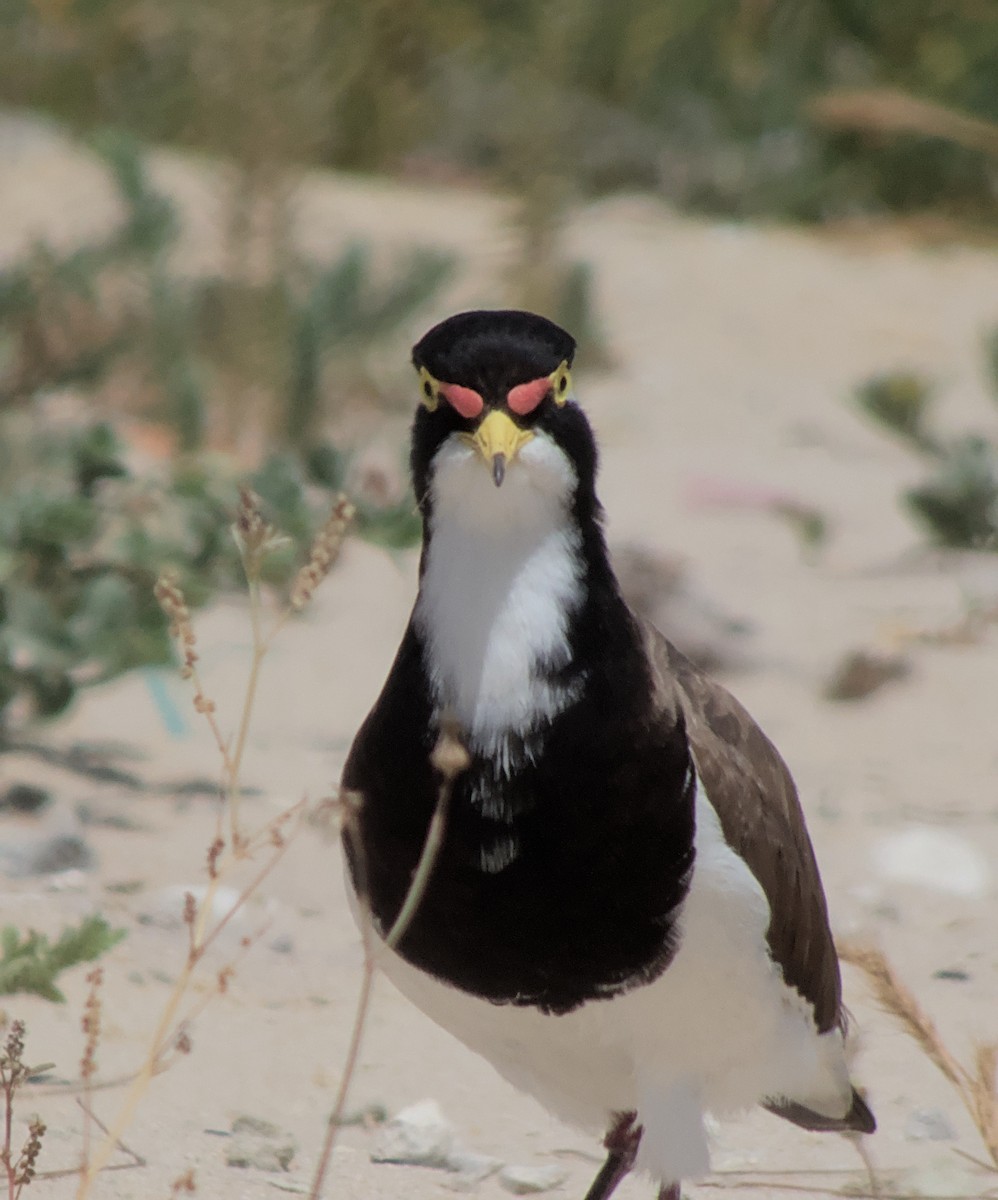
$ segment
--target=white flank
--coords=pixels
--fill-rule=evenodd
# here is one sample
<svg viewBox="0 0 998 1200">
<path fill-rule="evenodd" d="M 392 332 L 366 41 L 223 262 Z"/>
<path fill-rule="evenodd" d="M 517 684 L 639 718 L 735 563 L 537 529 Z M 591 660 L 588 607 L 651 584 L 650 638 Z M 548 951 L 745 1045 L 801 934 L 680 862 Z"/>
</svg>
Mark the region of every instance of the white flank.
<svg viewBox="0 0 998 1200">
<path fill-rule="evenodd" d="M 581 564 L 578 539 L 567 512 L 576 478 L 569 460 L 551 439 L 538 434 L 509 466 L 503 486 L 496 488 L 490 472 L 473 449 L 454 437 L 436 455 L 431 486 L 433 504 L 432 535 L 414 618 L 428 643 L 430 672 L 438 706 L 451 708 L 480 752 L 502 758 L 507 752 L 507 733 L 525 734 L 563 709 L 572 698 L 570 690 L 550 683 L 537 668 L 562 666 L 569 661 L 568 618 L 581 596 Z"/>
<path fill-rule="evenodd" d="M 616 1112 L 636 1111 L 644 1132 L 636 1165 L 666 1184 L 700 1176 L 710 1168 L 704 1113 L 722 1115 L 746 1109 L 767 1098 L 786 1097 L 831 1116 L 844 1116 L 852 1100 L 841 1035 L 837 1030 L 818 1036 L 808 1006 L 794 989 L 786 987 L 764 941 L 770 913 L 763 891 L 742 860 L 726 845 L 716 813 L 698 784 L 696 864 L 680 921 L 681 945 L 668 969 L 651 983 L 554 1017 L 531 1008 L 492 1005 L 440 982 L 386 950 L 379 958 L 388 976 L 424 1012 L 492 1063 L 510 1082 L 536 1097 L 562 1119 L 602 1135 Z"/>
</svg>

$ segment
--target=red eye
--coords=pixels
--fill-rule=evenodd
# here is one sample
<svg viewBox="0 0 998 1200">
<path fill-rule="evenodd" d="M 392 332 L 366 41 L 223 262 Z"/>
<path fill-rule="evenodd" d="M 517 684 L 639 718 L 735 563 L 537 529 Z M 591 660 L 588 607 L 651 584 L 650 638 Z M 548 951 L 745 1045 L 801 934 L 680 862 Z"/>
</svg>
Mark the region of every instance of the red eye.
<svg viewBox="0 0 998 1200">
<path fill-rule="evenodd" d="M 509 390 L 507 398 L 508 406 L 512 412 L 522 416 L 530 413 L 544 400 L 551 391 L 551 381 L 549 377 L 542 377 L 516 386 Z"/>
<path fill-rule="evenodd" d="M 458 384 L 442 383 L 439 387 L 440 393 L 451 406 L 462 416 L 468 419 L 472 419 L 480 415 L 484 407 L 484 403 L 480 394 L 474 390 Z"/>
</svg>

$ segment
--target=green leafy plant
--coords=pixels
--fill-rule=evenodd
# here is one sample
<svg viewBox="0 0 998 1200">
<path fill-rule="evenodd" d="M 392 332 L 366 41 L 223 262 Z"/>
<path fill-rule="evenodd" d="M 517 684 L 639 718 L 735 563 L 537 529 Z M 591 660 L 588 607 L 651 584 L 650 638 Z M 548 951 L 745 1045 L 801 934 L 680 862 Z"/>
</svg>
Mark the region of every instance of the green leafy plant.
<svg viewBox="0 0 998 1200">
<path fill-rule="evenodd" d="M 98 399 L 127 392 L 133 410 L 168 425 L 181 452 L 200 449 L 212 431 L 216 444 L 257 421 L 262 439 L 306 454 L 322 441 L 324 423 L 345 395 L 379 396 L 381 389 L 366 363 L 372 347 L 393 335 L 437 293 L 454 268 L 451 255 L 415 248 L 386 271 L 377 269 L 369 245 L 353 243 L 333 262 L 316 266 L 290 259 L 266 279 L 255 280 L 250 273 L 190 279 L 177 277 L 167 267 L 180 225 L 172 204 L 150 183 L 139 143 L 127 135 L 105 131 L 93 142 L 117 189 L 126 216 L 111 236 L 66 254 L 41 245 L 0 274 L 0 407 L 29 404 L 39 392 L 72 385 L 87 390 Z M 209 414 L 221 412 L 220 428 L 209 431 Z M 249 413 L 245 399 L 250 391 L 255 399 Z"/>
<path fill-rule="evenodd" d="M 54 942 L 36 931 L 21 934 L 14 926 L 4 926 L 0 933 L 0 994 L 31 993 L 55 1002 L 65 1002 L 65 997 L 55 983 L 55 978 L 65 970 L 80 963 L 93 961 L 117 944 L 125 935 L 125 930 L 114 930 L 102 917 L 94 915 L 84 919 L 79 926 L 66 928 Z"/>
<path fill-rule="evenodd" d="M 138 144 L 128 136 L 104 134 L 96 143 L 120 194 L 125 219 L 109 237 L 66 254 L 41 246 L 0 274 L 0 738 L 13 721 L 58 715 L 84 685 L 99 683 L 135 666 L 166 663 L 173 657 L 166 624 L 151 591 L 161 568 L 174 569 L 191 603 L 198 606 L 220 589 L 242 585 L 242 567 L 230 530 L 242 483 L 253 488 L 272 517 L 297 541 L 310 543 L 328 510 L 329 496 L 345 486 L 352 456 L 328 435 L 330 413 L 345 395 L 378 396 L 380 387 L 369 367 L 371 348 L 395 333 L 440 287 L 453 266 L 450 257 L 416 249 L 387 274 L 376 269 L 368 246 L 352 244 L 334 262 L 318 267 L 290 264 L 283 274 L 261 282 L 237 278 L 179 279 L 167 267 L 179 224 L 172 206 L 150 183 Z M 111 422 L 83 417 L 124 393 L 136 414 L 166 433 L 174 453 L 158 466 L 143 466 Z M 357 501 L 357 534 L 394 549 L 417 541 L 420 527 L 413 498 L 406 494 L 390 502 Z M 227 410 L 242 434 L 257 420 L 257 440 L 273 449 L 256 468 L 247 470 L 229 454 L 209 451 L 209 441 L 224 441 L 225 430 L 209 430 L 209 415 Z M 290 550 L 267 559 L 267 582 L 286 587 L 294 568 Z M 59 388 L 70 400 L 53 421 L 43 398 Z M 249 391 L 261 401 L 247 417 L 245 395 Z"/>
<path fill-rule="evenodd" d="M 80 688 L 105 681 L 131 668 L 174 660 L 167 623 L 152 591 L 156 578 L 166 566 L 175 571 L 191 604 L 201 605 L 221 590 L 242 586 L 243 570 L 231 529 L 242 483 L 256 491 L 269 514 L 299 542 L 309 543 L 326 517 L 330 491 L 339 489 L 347 460 L 330 445 L 318 444 L 306 462 L 292 450 L 275 451 L 257 470 L 247 473 L 226 456 L 181 456 L 155 473 L 136 472 L 129 464 L 124 445 L 106 423 L 88 424 L 76 429 L 46 428 L 29 413 L 0 413 L 0 746 L 4 729 L 34 717 L 55 717 L 67 707 Z M 419 524 L 414 504 L 408 495 L 392 505 L 359 504 L 355 527 L 360 535 L 392 549 L 407 546 L 419 537 Z M 267 557 L 265 582 L 287 590 L 296 566 L 291 544 Z"/>
<path fill-rule="evenodd" d="M 857 387 L 854 399 L 865 414 L 926 459 L 932 470 L 926 481 L 904 492 L 905 504 L 937 545 L 998 552 L 998 429 L 989 434 L 970 432 L 947 438 L 929 428 L 933 392 L 928 381 L 906 371 L 876 376 Z M 984 338 L 986 376 L 992 396 L 998 407 L 998 329 Z"/>
</svg>

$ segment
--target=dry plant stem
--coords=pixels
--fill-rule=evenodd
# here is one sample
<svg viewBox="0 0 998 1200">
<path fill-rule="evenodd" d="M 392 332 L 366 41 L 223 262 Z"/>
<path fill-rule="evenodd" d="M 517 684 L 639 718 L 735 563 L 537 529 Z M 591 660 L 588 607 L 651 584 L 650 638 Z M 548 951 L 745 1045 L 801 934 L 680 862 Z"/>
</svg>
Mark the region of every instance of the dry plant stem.
<svg viewBox="0 0 998 1200">
<path fill-rule="evenodd" d="M 318 1200 L 342 1121 L 347 1096 L 357 1065 L 372 993 L 375 974 L 380 954 L 396 946 L 409 926 L 424 896 L 442 844 L 455 780 L 470 764 L 470 758 L 461 740 L 458 728 L 452 720 L 446 718 L 441 724 L 441 732 L 430 760 L 442 777 L 437 800 L 417 866 L 399 912 L 381 946 L 374 947 L 363 848 L 357 827 L 357 807 L 351 802 L 345 810 L 343 833 L 353 846 L 357 868 L 357 889 L 364 956 L 362 980 L 350 1043 L 335 1101 L 329 1117 L 309 1196 L 310 1200 Z"/>
<path fill-rule="evenodd" d="M 260 596 L 257 574 L 247 565 L 250 588 L 250 607 L 253 635 L 253 654 L 235 748 L 232 753 L 222 749 L 226 782 L 225 797 L 230 816 L 231 846 L 221 858 L 214 850 L 209 853 L 209 878 L 205 893 L 190 925 L 190 943 L 186 959 L 159 1018 L 143 1061 L 110 1129 L 82 1173 L 76 1200 L 86 1200 L 97 1175 L 107 1164 L 116 1144 L 130 1124 L 171 1040 L 171 1033 L 177 1025 L 180 1008 L 197 966 L 211 942 L 283 854 L 284 845 L 277 846 L 271 860 L 242 891 L 238 903 L 209 931 L 214 901 L 223 879 L 248 854 L 239 828 L 238 807 L 241 763 L 259 681 L 260 665 L 269 644 L 260 633 Z M 221 749 L 225 746 L 213 717 L 214 705 L 209 701 L 196 706 L 208 719 Z M 204 696 L 192 662 L 187 654 L 189 673 L 194 679 L 197 696 Z M 180 595 L 179 590 L 174 588 L 173 602 Z"/>
<path fill-rule="evenodd" d="M 209 946 L 281 857 L 289 842 L 283 830 L 288 818 L 305 810 L 303 801 L 250 836 L 244 836 L 239 823 L 240 773 L 258 689 L 261 665 L 271 642 L 290 612 L 281 615 L 268 637 L 264 635 L 260 581 L 262 563 L 267 554 L 285 540 L 262 517 L 257 496 L 243 488 L 234 533 L 248 580 L 252 637 L 252 657 L 234 748 L 230 751 L 214 718 L 215 703 L 207 698 L 197 672 L 196 640 L 187 604 L 174 576 L 166 574 L 157 582 L 155 593 L 168 619 L 183 656 L 185 677 L 193 680 L 195 709 L 208 721 L 223 760 L 224 796 L 229 816 L 230 843 L 227 849 L 219 836 L 208 852 L 208 883 L 199 905 L 190 896 L 184 910 L 190 938 L 186 959 L 160 1015 L 142 1063 L 111 1127 L 81 1172 L 77 1200 L 86 1200 L 96 1177 L 107 1164 L 169 1048 L 184 1036 L 178 1017 L 194 973 Z M 341 496 L 312 546 L 304 572 L 313 567 L 317 552 L 322 556 L 321 571 L 314 575 L 306 600 L 333 563 L 352 514 L 352 506 Z M 213 905 L 221 883 L 234 868 L 268 840 L 274 851 L 268 861 L 241 891 L 236 903 L 212 926 Z M 227 986 L 228 972 L 222 972 L 216 994 Z"/>
<path fill-rule="evenodd" d="M 998 1048 L 994 1044 L 977 1046 L 973 1072 L 964 1067 L 950 1052 L 933 1022 L 895 972 L 882 952 L 873 948 L 844 944 L 839 947 L 840 957 L 863 971 L 881 1007 L 898 1019 L 904 1029 L 956 1090 L 980 1135 L 992 1160 L 992 1170 L 998 1169 L 998 1094 L 995 1071 L 998 1066 Z"/>
<path fill-rule="evenodd" d="M 351 1038 L 339 1085 L 332 1110 L 328 1119 L 325 1133 L 308 1200 L 319 1200 L 338 1132 L 340 1127 L 349 1089 L 357 1066 L 373 989 L 375 974 L 375 965 L 369 942 L 369 936 L 365 936 L 363 973 Z M 368 911 L 364 905 L 359 915 L 366 921 L 368 917 Z"/>
<path fill-rule="evenodd" d="M 226 872 L 220 868 L 217 875 L 211 879 L 200 906 L 189 952 L 149 1042 L 145 1059 L 134 1077 L 116 1118 L 92 1157 L 77 1193 L 77 1200 L 83 1200 L 89 1194 L 96 1176 L 106 1165 L 123 1132 L 127 1129 L 153 1077 L 160 1072 L 163 1055 L 174 1042 L 179 1023 L 178 1014 L 194 973 L 206 950 L 237 909 L 244 903 L 282 856 L 289 844 L 286 840 L 282 845 L 276 846 L 273 856 L 242 891 L 237 902 L 209 932 L 206 928 L 214 895 Z M 233 866 L 236 860 L 234 855 L 228 859 L 226 866 Z"/>
<path fill-rule="evenodd" d="M 423 898 L 444 837 L 453 781 L 445 781 L 441 786 L 437 804 L 433 813 L 422 852 L 400 912 L 384 940 L 384 948 L 390 950 L 398 944 L 408 929 Z"/>
<path fill-rule="evenodd" d="M 238 852 L 241 845 L 241 835 L 239 825 L 239 775 L 258 687 L 260 669 L 269 644 L 261 635 L 261 605 L 259 581 L 254 578 L 248 578 L 252 637 L 252 654 L 244 704 L 241 716 L 234 750 L 227 772 L 227 807 L 229 812 L 231 844 L 234 852 Z"/>
<path fill-rule="evenodd" d="M 100 988 L 103 978 L 103 970 L 98 966 L 86 976 L 89 988 L 81 1024 L 85 1039 L 83 1056 L 81 1062 L 81 1077 L 83 1088 L 83 1097 L 81 1103 L 84 1115 L 80 1172 L 81 1178 L 85 1178 L 89 1167 L 91 1145 L 92 1099 L 92 1083 L 96 1070 L 96 1052 L 100 1037 L 101 1024 Z"/>
</svg>

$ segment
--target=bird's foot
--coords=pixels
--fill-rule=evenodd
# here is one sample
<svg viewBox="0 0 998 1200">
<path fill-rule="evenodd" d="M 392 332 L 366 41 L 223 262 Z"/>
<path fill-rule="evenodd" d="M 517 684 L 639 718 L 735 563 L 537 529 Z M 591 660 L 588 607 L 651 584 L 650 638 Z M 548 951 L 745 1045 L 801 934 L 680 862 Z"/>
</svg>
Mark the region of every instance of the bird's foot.
<svg viewBox="0 0 998 1200">
<path fill-rule="evenodd" d="M 585 1200 L 608 1200 L 615 1188 L 631 1169 L 635 1160 L 643 1131 L 643 1127 L 637 1124 L 637 1115 L 634 1111 L 616 1114 L 615 1119 L 604 1139 L 604 1145 L 608 1152 L 608 1156 L 586 1195 Z M 673 1200 L 667 1196 L 665 1200 Z"/>
</svg>

